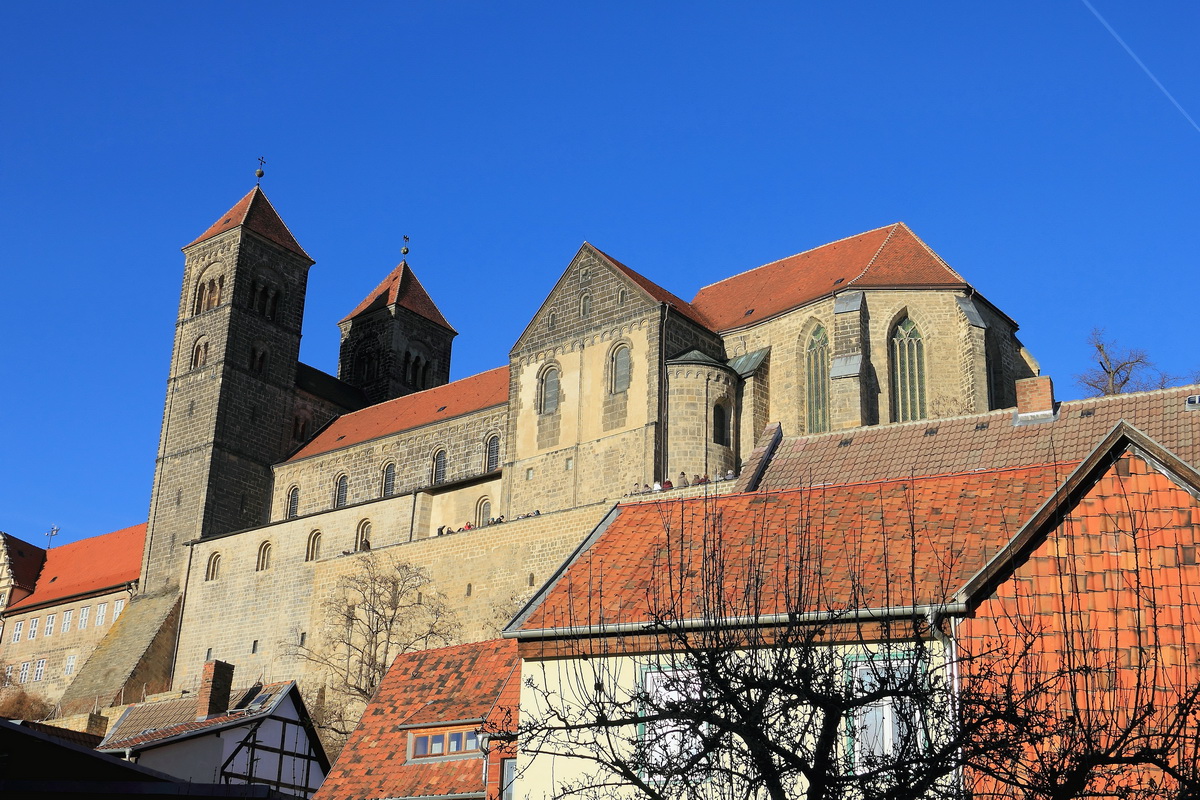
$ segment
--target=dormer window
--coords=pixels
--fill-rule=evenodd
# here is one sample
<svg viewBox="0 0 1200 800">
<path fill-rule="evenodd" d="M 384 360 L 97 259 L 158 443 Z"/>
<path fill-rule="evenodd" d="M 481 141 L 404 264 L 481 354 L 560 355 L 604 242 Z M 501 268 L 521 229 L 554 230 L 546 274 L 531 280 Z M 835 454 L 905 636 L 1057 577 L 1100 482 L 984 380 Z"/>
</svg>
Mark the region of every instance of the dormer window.
<svg viewBox="0 0 1200 800">
<path fill-rule="evenodd" d="M 412 758 L 429 758 L 433 757 L 462 755 L 480 751 L 478 733 L 475 728 L 437 732 L 417 733 L 412 737 Z"/>
</svg>

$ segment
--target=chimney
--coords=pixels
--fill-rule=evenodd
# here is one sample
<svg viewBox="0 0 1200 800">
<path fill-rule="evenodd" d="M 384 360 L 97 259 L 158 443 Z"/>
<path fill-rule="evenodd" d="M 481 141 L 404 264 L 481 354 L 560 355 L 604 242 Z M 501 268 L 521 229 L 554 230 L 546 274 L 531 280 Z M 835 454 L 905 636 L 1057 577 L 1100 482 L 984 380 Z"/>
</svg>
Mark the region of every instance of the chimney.
<svg viewBox="0 0 1200 800">
<path fill-rule="evenodd" d="M 1014 425 L 1020 425 L 1052 421 L 1057 418 L 1051 378 L 1048 374 L 1016 381 L 1017 409 L 1014 418 Z"/>
<path fill-rule="evenodd" d="M 197 721 L 203 720 L 215 715 L 223 714 L 228 710 L 230 703 L 234 665 L 217 660 L 212 660 L 204 664 L 197 702 Z"/>
</svg>

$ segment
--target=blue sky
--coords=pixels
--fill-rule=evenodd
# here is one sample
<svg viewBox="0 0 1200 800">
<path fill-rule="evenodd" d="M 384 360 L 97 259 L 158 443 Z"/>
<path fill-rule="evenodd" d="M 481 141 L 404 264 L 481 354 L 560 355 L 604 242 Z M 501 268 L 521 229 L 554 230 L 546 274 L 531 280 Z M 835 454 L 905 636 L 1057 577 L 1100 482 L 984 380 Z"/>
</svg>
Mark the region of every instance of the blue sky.
<svg viewBox="0 0 1200 800">
<path fill-rule="evenodd" d="M 1125 345 L 1144 347 L 1165 370 L 1187 375 L 1200 367 L 1196 344 L 1199 133 L 1080 1 L 1004 3 L 496 3 L 26 3 L 7 8 L 0 38 L 0 228 L 5 290 L 0 296 L 0 407 L 7 429 L 0 452 L 0 529 L 41 544 L 51 524 L 63 529 L 55 544 L 145 521 L 182 268 L 180 250 L 249 190 L 259 155 L 267 157 L 264 189 L 316 264 L 310 275 L 302 360 L 335 371 L 338 321 L 398 262 L 402 234 L 412 236 L 410 263 L 456 330 L 453 378 L 497 366 L 581 243 L 588 240 L 684 298 L 728 274 L 902 219 L 986 296 L 1021 323 L 1020 338 L 1055 379 L 1059 398 L 1080 396 L 1072 377 L 1087 366 L 1087 334 L 1097 324 Z M 1200 3 L 1092 3 L 1186 111 L 1200 115 Z"/>
</svg>

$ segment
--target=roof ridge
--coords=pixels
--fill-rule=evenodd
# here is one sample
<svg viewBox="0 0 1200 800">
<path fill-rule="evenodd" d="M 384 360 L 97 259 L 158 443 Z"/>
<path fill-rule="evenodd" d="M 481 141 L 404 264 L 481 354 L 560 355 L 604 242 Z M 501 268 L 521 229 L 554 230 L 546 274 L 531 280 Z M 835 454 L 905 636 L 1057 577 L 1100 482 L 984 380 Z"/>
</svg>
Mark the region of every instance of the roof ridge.
<svg viewBox="0 0 1200 800">
<path fill-rule="evenodd" d="M 847 288 L 851 286 L 868 272 L 871 267 L 878 259 L 883 250 L 892 240 L 900 223 L 898 222 L 891 225 L 891 229 L 875 253 L 863 268 L 858 275 L 853 278 L 846 284 Z"/>
<path fill-rule="evenodd" d="M 740 272 L 699 288 L 696 293 L 696 297 L 705 290 L 750 273 L 821 249 L 870 234 L 889 227 L 893 227 L 898 223 L 892 223 L 854 234 L 848 235 L 836 240 L 823 244 L 753 267 L 744 270 Z"/>
</svg>

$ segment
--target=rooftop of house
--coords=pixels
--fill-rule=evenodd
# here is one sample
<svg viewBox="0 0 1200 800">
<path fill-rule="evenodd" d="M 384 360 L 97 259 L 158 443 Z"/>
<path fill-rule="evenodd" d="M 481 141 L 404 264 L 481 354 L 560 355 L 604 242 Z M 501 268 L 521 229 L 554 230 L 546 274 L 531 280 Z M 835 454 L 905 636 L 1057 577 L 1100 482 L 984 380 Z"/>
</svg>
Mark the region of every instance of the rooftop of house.
<svg viewBox="0 0 1200 800">
<path fill-rule="evenodd" d="M 713 329 L 710 321 L 690 303 L 685 301 L 609 255 L 585 242 L 585 246 L 590 247 L 600 256 L 640 287 L 655 300 L 674 308 L 684 316 L 702 327 Z"/>
<path fill-rule="evenodd" d="M 306 259 L 311 262 L 311 258 L 300 246 L 265 195 L 257 184 L 253 189 L 195 240 L 183 249 L 188 248 L 238 227 L 243 227 Z"/>
<path fill-rule="evenodd" d="M 398 305 L 450 331 L 454 330 L 441 313 L 420 282 L 406 260 L 402 262 L 346 316 L 339 322 L 344 323 L 367 313 L 393 305 Z"/>
<path fill-rule="evenodd" d="M 409 730 L 417 728 L 434 728 L 452 723 L 482 723 L 485 719 L 501 726 L 514 717 L 520 690 L 520 667 L 514 640 L 493 640 L 398 655 L 316 797 L 326 799 L 396 797 L 445 797 L 484 793 L 483 772 L 479 758 L 407 760 Z"/>
<path fill-rule="evenodd" d="M 441 386 L 401 397 L 337 418 L 288 460 L 294 461 L 344 448 L 383 436 L 397 433 L 507 403 L 509 388 L 509 368 L 504 366 Z"/>
<path fill-rule="evenodd" d="M 143 748 L 240 724 L 271 714 L 295 686 L 292 680 L 234 690 L 231 694 L 230 708 L 224 713 L 198 720 L 198 695 L 194 695 L 134 704 L 127 708 L 109 730 L 97 749 L 109 752 Z"/>
<path fill-rule="evenodd" d="M 716 331 L 725 331 L 764 320 L 783 312 L 848 289 L 913 287 L 932 288 L 969 288 L 967 283 L 903 223 L 895 223 L 806 251 L 739 274 L 700 289 L 689 305 Z"/>
<path fill-rule="evenodd" d="M 147 524 L 143 523 L 114 532 L 81 540 L 46 550 L 44 561 L 32 593 L 9 607 L 8 612 L 42 607 L 68 598 L 115 590 L 139 579 Z"/>
</svg>

